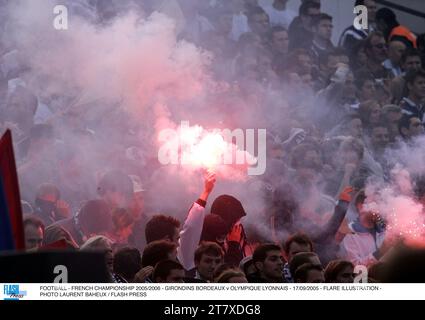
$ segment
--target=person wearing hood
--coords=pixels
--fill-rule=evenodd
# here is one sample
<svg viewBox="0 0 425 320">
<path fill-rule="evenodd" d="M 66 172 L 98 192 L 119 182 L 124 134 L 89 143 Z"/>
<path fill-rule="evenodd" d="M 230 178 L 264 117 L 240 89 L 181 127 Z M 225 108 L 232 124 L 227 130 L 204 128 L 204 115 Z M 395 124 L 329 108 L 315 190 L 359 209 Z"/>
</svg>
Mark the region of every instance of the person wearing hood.
<svg viewBox="0 0 425 320">
<path fill-rule="evenodd" d="M 245 211 L 240 201 L 229 195 L 222 195 L 216 198 L 211 207 L 211 215 L 207 216 L 205 208 L 207 200 L 214 187 L 215 181 L 215 174 L 210 173 L 205 176 L 205 185 L 204 190 L 200 197 L 192 206 L 185 221 L 181 230 L 177 257 L 187 272 L 195 268 L 193 257 L 200 241 L 212 241 L 220 245 L 223 249 L 226 262 L 233 266 L 238 266 L 240 262 L 245 256 L 244 249 L 247 244 L 246 237 L 243 227 L 238 221 L 246 215 Z"/>
<path fill-rule="evenodd" d="M 222 195 L 217 197 L 213 203 L 211 209 L 211 213 L 221 217 L 225 224 L 227 233 L 223 245 L 225 254 L 224 259 L 225 262 L 232 266 L 238 266 L 240 262 L 245 256 L 245 248 L 247 245 L 247 239 L 244 228 L 240 221 L 246 214 L 241 202 L 231 195 Z"/>
<path fill-rule="evenodd" d="M 200 243 L 207 241 L 208 242 L 214 242 L 222 248 L 224 255 L 224 262 L 232 267 L 237 267 L 245 256 L 245 246 L 247 243 L 243 226 L 239 222 L 240 218 L 246 215 L 239 200 L 229 195 L 222 195 L 217 198 L 212 205 L 211 214 L 206 215 L 204 221 L 200 241 Z"/>
</svg>

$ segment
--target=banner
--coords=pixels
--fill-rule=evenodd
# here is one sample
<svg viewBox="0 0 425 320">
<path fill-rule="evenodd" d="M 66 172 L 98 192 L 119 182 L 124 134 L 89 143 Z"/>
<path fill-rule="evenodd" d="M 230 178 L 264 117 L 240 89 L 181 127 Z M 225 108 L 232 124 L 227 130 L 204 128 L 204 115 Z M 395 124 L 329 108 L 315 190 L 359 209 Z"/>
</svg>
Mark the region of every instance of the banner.
<svg viewBox="0 0 425 320">
<path fill-rule="evenodd" d="M 25 249 L 24 235 L 22 221 L 22 213 L 20 200 L 20 196 L 17 173 L 13 149 L 11 131 L 7 130 L 0 141 L 0 251 Z"/>
</svg>

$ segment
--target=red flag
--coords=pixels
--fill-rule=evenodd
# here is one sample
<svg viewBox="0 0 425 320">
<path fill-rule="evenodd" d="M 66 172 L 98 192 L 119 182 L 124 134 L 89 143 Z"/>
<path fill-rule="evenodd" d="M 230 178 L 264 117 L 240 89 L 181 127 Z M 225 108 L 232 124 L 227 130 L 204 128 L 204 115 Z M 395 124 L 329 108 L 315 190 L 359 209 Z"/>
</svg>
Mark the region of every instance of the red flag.
<svg viewBox="0 0 425 320">
<path fill-rule="evenodd" d="M 21 204 L 16 166 L 13 148 L 11 131 L 8 129 L 0 141 L 0 176 L 4 191 L 9 218 L 16 250 L 25 249 Z M 0 223 L 4 223 L 6 221 L 0 221 Z"/>
</svg>

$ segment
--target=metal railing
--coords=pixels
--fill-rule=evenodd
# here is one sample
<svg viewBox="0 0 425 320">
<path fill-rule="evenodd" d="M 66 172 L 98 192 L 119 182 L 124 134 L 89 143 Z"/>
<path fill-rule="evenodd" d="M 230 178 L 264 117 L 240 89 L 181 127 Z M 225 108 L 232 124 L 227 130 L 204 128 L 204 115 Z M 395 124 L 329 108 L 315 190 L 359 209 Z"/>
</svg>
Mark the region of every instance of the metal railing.
<svg viewBox="0 0 425 320">
<path fill-rule="evenodd" d="M 391 8 L 395 9 L 402 12 L 416 16 L 421 18 L 425 18 L 425 13 L 399 4 L 397 4 L 393 2 L 385 0 L 376 0 L 377 3 L 385 6 Z"/>
</svg>

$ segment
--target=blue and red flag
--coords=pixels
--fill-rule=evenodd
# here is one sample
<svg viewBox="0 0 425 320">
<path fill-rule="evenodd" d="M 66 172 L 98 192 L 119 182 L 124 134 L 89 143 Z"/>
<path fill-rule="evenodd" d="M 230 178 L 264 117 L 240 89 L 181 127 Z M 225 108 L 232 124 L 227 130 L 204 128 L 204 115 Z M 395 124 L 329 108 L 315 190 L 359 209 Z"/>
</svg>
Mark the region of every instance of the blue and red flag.
<svg viewBox="0 0 425 320">
<path fill-rule="evenodd" d="M 25 248 L 21 206 L 17 172 L 13 149 L 11 132 L 8 129 L 0 141 L 0 251 L 11 250 L 20 250 Z"/>
</svg>

